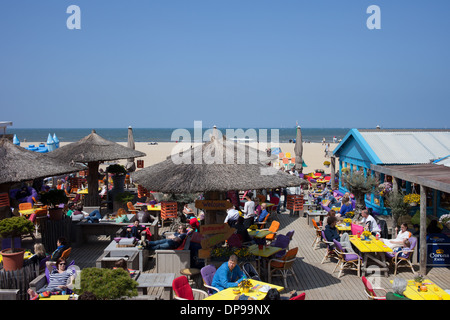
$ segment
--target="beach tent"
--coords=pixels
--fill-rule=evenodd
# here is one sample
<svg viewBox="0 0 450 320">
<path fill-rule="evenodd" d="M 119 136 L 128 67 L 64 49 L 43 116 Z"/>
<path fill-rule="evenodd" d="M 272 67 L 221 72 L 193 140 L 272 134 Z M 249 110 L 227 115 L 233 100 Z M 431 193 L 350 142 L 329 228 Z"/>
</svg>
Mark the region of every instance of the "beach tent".
<svg viewBox="0 0 450 320">
<path fill-rule="evenodd" d="M 92 133 L 76 142 L 68 144 L 48 153 L 48 156 L 55 159 L 59 159 L 68 162 L 76 162 L 88 164 L 89 174 L 87 178 L 88 184 L 88 194 L 85 199 L 85 206 L 98 206 L 100 203 L 100 199 L 98 193 L 98 171 L 100 161 L 108 161 L 138 157 L 142 157 L 146 155 L 145 153 L 123 146 L 115 142 L 105 139 L 92 130 Z"/>
<path fill-rule="evenodd" d="M 194 147 L 172 155 L 166 160 L 133 173 L 132 177 L 134 181 L 148 190 L 166 193 L 196 193 L 201 192 L 205 193 L 205 199 L 210 200 L 219 199 L 221 193 L 233 190 L 268 189 L 297 186 L 308 183 L 304 180 L 267 165 L 275 156 L 268 157 L 266 152 L 252 148 L 247 145 L 227 139 L 215 128 L 210 141 Z M 215 223 L 215 216 L 206 213 L 206 223 Z"/>
</svg>

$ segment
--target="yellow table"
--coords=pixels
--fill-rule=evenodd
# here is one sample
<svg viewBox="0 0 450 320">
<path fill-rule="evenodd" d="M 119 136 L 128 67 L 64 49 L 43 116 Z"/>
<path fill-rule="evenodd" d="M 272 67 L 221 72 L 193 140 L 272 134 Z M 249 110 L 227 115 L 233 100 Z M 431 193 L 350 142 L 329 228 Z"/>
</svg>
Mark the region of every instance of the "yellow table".
<svg viewBox="0 0 450 320">
<path fill-rule="evenodd" d="M 34 213 L 35 213 L 36 209 L 27 209 L 23 210 L 19 210 L 20 215 L 23 216 L 28 216 Z"/>
<path fill-rule="evenodd" d="M 271 231 L 267 230 L 252 230 L 248 229 L 248 234 L 253 237 L 256 238 L 265 238 L 267 235 L 272 233 Z"/>
<path fill-rule="evenodd" d="M 344 232 L 351 231 L 351 226 L 352 225 L 348 226 L 345 224 L 337 224 L 336 227 L 340 232 Z"/>
<path fill-rule="evenodd" d="M 415 280 L 409 280 L 406 289 L 404 293 L 405 296 L 413 300 L 450 300 L 450 294 L 449 294 L 438 286 L 428 279 L 425 279 L 423 282 L 424 285 L 426 285 L 428 290 L 426 292 L 422 291 L 418 291 L 418 287 L 415 284 Z M 394 280 L 389 281 L 392 283 Z"/>
<path fill-rule="evenodd" d="M 58 300 L 70 300 L 68 299 L 72 296 L 70 295 L 51 295 L 50 297 L 46 298 L 39 298 L 39 301 Z"/>
<path fill-rule="evenodd" d="M 247 296 L 255 298 L 257 300 L 262 300 L 266 296 L 267 292 L 261 292 L 260 289 L 265 285 L 269 286 L 276 289 L 280 292 L 285 289 L 284 287 L 278 286 L 260 281 L 250 279 L 251 283 L 253 287 L 249 291 L 248 293 L 242 293 L 242 289 L 240 294 L 244 294 Z M 233 288 L 227 288 L 204 299 L 205 300 L 234 300 L 238 295 L 233 292 Z"/>
<path fill-rule="evenodd" d="M 162 205 L 158 204 L 153 206 L 151 205 L 147 205 L 148 211 L 159 211 L 161 210 L 161 206 Z"/>
<path fill-rule="evenodd" d="M 352 244 L 359 250 L 363 257 L 363 263 L 361 269 L 362 275 L 364 276 L 368 266 L 367 262 L 369 258 L 381 267 L 380 270 L 385 271 L 385 275 L 388 276 L 389 269 L 386 263 L 385 254 L 387 252 L 392 252 L 392 249 L 385 245 L 381 240 L 376 240 L 372 235 L 370 241 L 362 240 L 355 235 L 348 236 Z"/>
<path fill-rule="evenodd" d="M 278 247 L 272 246 L 264 246 L 266 247 L 262 250 L 260 250 L 257 244 L 255 244 L 248 247 L 249 252 L 257 256 L 263 257 L 266 258 L 282 250 L 284 249 Z"/>
</svg>

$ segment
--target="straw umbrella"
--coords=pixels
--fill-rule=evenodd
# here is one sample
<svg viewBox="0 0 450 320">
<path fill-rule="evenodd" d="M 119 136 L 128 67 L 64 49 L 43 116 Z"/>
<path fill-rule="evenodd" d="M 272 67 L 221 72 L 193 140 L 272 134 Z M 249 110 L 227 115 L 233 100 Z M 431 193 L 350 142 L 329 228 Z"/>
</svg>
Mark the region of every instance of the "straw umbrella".
<svg viewBox="0 0 450 320">
<path fill-rule="evenodd" d="M 297 131 L 296 140 L 294 148 L 295 156 L 295 168 L 298 172 L 302 173 L 303 167 L 303 159 L 302 154 L 303 156 L 302 136 L 301 130 L 300 126 L 297 126 Z"/>
<path fill-rule="evenodd" d="M 98 172 L 100 161 L 109 161 L 121 159 L 126 159 L 132 157 L 141 157 L 146 155 L 145 153 L 123 146 L 115 142 L 105 139 L 92 130 L 92 133 L 76 142 L 67 145 L 59 148 L 49 153 L 48 156 L 53 158 L 76 162 L 87 163 L 89 171 L 87 180 L 88 182 L 88 194 L 85 200 L 85 205 L 90 206 L 98 206 L 100 203 L 98 192 Z"/>
<path fill-rule="evenodd" d="M 208 142 L 179 154 L 173 154 L 166 160 L 132 174 L 134 181 L 149 190 L 166 193 L 190 193 L 205 192 L 205 198 L 211 200 L 219 200 L 221 193 L 232 190 L 267 189 L 285 187 L 298 186 L 306 181 L 266 165 L 271 159 L 265 151 L 260 151 L 245 145 L 228 140 L 224 137 L 220 138 L 216 132 Z M 207 214 L 207 220 L 215 221 L 214 217 L 209 219 Z"/>
<path fill-rule="evenodd" d="M 41 178 L 60 175 L 78 171 L 81 170 L 81 166 L 77 165 L 72 165 L 67 162 L 62 161 L 58 159 L 49 159 L 46 154 L 30 151 L 22 147 L 16 145 L 8 139 L 0 139 L 0 192 L 9 192 L 10 187 L 16 183 Z"/>
</svg>

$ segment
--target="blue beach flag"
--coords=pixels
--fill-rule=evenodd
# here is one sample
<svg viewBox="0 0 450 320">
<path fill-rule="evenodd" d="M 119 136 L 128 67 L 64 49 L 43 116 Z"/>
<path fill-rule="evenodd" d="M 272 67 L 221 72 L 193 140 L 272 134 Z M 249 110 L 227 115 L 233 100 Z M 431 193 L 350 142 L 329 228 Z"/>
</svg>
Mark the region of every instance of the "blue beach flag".
<svg viewBox="0 0 450 320">
<path fill-rule="evenodd" d="M 59 148 L 60 143 L 58 142 L 60 142 L 55 133 L 53 135 L 53 140 L 55 144 L 55 148 Z"/>
<path fill-rule="evenodd" d="M 55 143 L 50 133 L 49 133 L 47 141 L 47 147 L 49 152 L 53 151 L 54 149 L 55 151 Z"/>
<path fill-rule="evenodd" d="M 13 139 L 13 144 L 19 146 L 20 146 L 20 141 L 17 137 L 15 133 Z"/>
</svg>

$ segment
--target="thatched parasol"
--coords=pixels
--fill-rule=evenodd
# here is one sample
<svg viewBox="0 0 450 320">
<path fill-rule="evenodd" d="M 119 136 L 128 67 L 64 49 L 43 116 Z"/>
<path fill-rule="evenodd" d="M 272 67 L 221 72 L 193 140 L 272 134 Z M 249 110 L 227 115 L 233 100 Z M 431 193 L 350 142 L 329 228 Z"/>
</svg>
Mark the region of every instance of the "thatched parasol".
<svg viewBox="0 0 450 320">
<path fill-rule="evenodd" d="M 96 133 L 93 129 L 92 133 L 76 142 L 66 145 L 48 153 L 48 156 L 54 158 L 66 161 L 80 162 L 88 164 L 89 172 L 88 179 L 88 194 L 85 200 L 85 205 L 92 206 L 98 206 L 100 202 L 98 192 L 98 170 L 100 161 L 108 161 L 146 156 L 146 154 L 142 152 L 128 148 L 117 143 L 103 138 Z"/>
<path fill-rule="evenodd" d="M 233 190 L 266 189 L 285 187 L 298 186 L 306 181 L 271 167 L 266 164 L 271 160 L 265 151 L 260 151 L 243 144 L 228 140 L 215 134 L 210 141 L 194 148 L 183 152 L 174 154 L 166 160 L 152 166 L 147 167 L 139 171 L 132 173 L 133 180 L 148 190 L 169 193 L 190 193 L 205 192 L 205 199 L 217 199 L 217 193 Z"/>
<path fill-rule="evenodd" d="M 295 156 L 295 168 L 298 172 L 302 173 L 303 167 L 303 152 L 302 139 L 302 135 L 300 126 L 297 126 L 297 131 L 296 140 L 294 148 Z"/>
<path fill-rule="evenodd" d="M 82 167 L 78 165 L 70 165 L 68 161 L 63 161 L 56 159 L 50 159 L 44 154 L 38 152 L 34 152 L 13 144 L 9 139 L 0 139 L 0 185 L 9 185 L 20 182 L 41 178 L 60 175 L 73 172 L 79 171 Z"/>
</svg>

